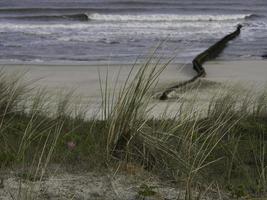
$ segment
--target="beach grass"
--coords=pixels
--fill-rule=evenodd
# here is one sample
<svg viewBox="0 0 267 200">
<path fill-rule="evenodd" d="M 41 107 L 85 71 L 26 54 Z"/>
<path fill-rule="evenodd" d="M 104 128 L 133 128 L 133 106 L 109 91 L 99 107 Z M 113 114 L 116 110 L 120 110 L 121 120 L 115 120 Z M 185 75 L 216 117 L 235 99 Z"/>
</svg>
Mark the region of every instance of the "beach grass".
<svg viewBox="0 0 267 200">
<path fill-rule="evenodd" d="M 21 181 L 28 180 L 34 185 L 34 181 L 41 181 L 49 174 L 50 166 L 56 164 L 63 168 L 69 168 L 73 170 L 108 170 L 113 169 L 120 170 L 124 168 L 121 163 L 126 166 L 127 171 L 143 170 L 159 176 L 163 180 L 167 180 L 177 186 L 185 189 L 186 193 L 181 199 L 189 200 L 212 195 L 219 199 L 249 197 L 263 197 L 267 191 L 267 158 L 266 154 L 267 146 L 267 92 L 257 93 L 251 91 L 246 93 L 232 89 L 214 95 L 208 103 L 208 107 L 204 109 L 199 109 L 199 104 L 195 101 L 187 102 L 180 98 L 176 116 L 168 116 L 168 109 L 158 118 L 149 117 L 149 113 L 155 104 L 153 93 L 159 76 L 169 63 L 168 61 L 162 64 L 159 59 L 155 62 L 148 58 L 146 62 L 136 70 L 134 65 L 122 88 L 110 89 L 108 75 L 99 77 L 102 94 L 102 99 L 99 117 L 86 118 L 86 106 L 74 107 L 71 100 L 76 97 L 72 91 L 55 99 L 45 89 L 33 88 L 31 82 L 25 82 L 22 75 L 7 74 L 1 70 L 0 81 L 0 165 L 1 171 L 16 169 L 17 176 Z M 32 192 L 32 186 L 25 191 L 18 190 L 16 194 L 12 194 L 15 199 L 34 199 L 36 194 Z M 5 175 L 1 174 L 0 179 L 4 180 Z"/>
</svg>

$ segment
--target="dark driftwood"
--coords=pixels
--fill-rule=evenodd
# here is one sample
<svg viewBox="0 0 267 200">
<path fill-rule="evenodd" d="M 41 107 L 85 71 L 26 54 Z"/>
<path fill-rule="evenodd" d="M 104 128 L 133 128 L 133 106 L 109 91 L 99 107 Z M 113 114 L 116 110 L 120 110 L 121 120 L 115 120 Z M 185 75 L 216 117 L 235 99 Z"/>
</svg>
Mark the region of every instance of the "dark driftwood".
<svg viewBox="0 0 267 200">
<path fill-rule="evenodd" d="M 168 94 L 173 91 L 173 90 L 187 85 L 195 81 L 200 77 L 202 77 L 206 76 L 206 74 L 205 70 L 202 65 L 204 63 L 209 60 L 216 58 L 224 49 L 229 41 L 234 39 L 239 35 L 241 31 L 242 25 L 238 25 L 236 29 L 233 33 L 227 35 L 219 41 L 200 54 L 195 57 L 192 62 L 193 66 L 193 68 L 197 73 L 198 74 L 191 79 L 187 81 L 185 81 L 169 88 L 164 91 L 160 98 L 160 100 L 164 100 L 168 99 Z"/>
</svg>

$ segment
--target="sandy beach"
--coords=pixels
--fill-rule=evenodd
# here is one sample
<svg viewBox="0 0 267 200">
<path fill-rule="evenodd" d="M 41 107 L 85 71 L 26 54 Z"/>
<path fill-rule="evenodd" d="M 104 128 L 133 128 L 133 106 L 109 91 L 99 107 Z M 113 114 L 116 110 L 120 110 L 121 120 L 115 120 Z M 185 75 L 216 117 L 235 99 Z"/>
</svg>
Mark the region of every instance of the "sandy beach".
<svg viewBox="0 0 267 200">
<path fill-rule="evenodd" d="M 4 69 L 9 73 L 16 72 L 26 72 L 25 77 L 26 80 L 36 80 L 35 85 L 38 86 L 47 88 L 52 93 L 56 93 L 60 90 L 70 91 L 71 90 L 75 90 L 76 95 L 81 96 L 83 102 L 87 103 L 93 107 L 97 106 L 101 101 L 101 95 L 99 75 L 104 82 L 107 72 L 109 78 L 108 87 L 112 90 L 119 91 L 119 88 L 122 87 L 133 65 L 114 64 L 110 65 L 43 65 L 3 65 Z M 215 61 L 207 62 L 204 66 L 208 75 L 204 78 L 201 78 L 201 81 L 211 81 L 210 87 L 208 86 L 198 94 L 200 102 L 205 102 L 213 95 L 215 90 L 221 89 L 221 86 L 240 84 L 243 88 L 256 88 L 261 89 L 266 85 L 267 79 L 267 61 L 263 60 L 257 60 L 253 61 Z M 195 75 L 191 64 L 186 65 L 178 64 L 170 64 L 162 73 L 160 76 L 155 93 L 155 97 L 165 88 L 173 85 L 178 82 L 190 79 Z M 160 101 L 155 98 L 155 103 L 158 105 L 156 111 L 153 111 L 155 115 L 161 112 L 169 102 L 176 102 L 177 94 L 172 94 L 173 98 L 165 102 Z M 186 93 L 182 95 L 184 97 L 189 94 Z M 194 97 L 185 97 L 189 99 Z M 118 77 L 117 85 L 115 84 Z"/>
<path fill-rule="evenodd" d="M 108 75 L 111 82 L 119 76 L 119 84 L 123 84 L 123 80 L 125 80 L 129 73 L 133 65 L 125 64 L 99 65 L 47 65 L 43 64 L 25 65 L 20 65 L 2 64 L 1 67 L 8 72 L 26 72 L 25 77 L 29 80 L 34 80 L 41 79 L 37 81 L 38 85 L 46 87 L 50 89 L 64 88 L 65 89 L 76 89 L 84 95 L 95 98 L 99 98 L 99 73 L 102 78 L 105 79 L 105 75 L 108 70 Z M 250 84 L 264 84 L 267 80 L 267 61 L 263 60 L 255 60 L 251 61 L 213 61 L 207 62 L 204 66 L 207 72 L 207 76 L 202 79 L 220 82 L 231 82 L 233 83 L 242 82 Z M 186 65 L 180 64 L 170 64 L 163 72 L 160 76 L 159 83 L 159 87 L 185 80 L 195 75 L 191 64 Z"/>
</svg>

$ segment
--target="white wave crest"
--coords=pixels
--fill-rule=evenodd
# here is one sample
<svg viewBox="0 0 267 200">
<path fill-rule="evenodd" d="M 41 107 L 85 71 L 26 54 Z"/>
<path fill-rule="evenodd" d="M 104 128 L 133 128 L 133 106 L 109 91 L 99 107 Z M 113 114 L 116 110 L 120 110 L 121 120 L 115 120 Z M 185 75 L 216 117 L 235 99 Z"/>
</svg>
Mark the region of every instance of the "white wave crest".
<svg viewBox="0 0 267 200">
<path fill-rule="evenodd" d="M 148 14 L 134 15 L 136 14 L 131 15 L 105 14 L 101 14 L 95 13 L 90 15 L 89 14 L 89 19 L 93 20 L 110 21 L 156 21 L 154 22 L 161 21 L 217 21 L 236 20 L 240 20 L 248 18 L 254 15 L 252 14 L 244 14 L 214 15 L 187 15 L 167 14 Z"/>
</svg>

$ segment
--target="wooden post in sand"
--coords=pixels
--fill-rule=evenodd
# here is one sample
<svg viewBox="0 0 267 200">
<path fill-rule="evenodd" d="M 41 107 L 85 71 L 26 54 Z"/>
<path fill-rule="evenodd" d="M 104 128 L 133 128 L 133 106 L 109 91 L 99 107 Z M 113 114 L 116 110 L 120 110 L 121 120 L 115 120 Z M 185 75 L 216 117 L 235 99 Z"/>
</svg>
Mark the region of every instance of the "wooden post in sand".
<svg viewBox="0 0 267 200">
<path fill-rule="evenodd" d="M 197 73 L 197 75 L 193 77 L 193 78 L 189 80 L 171 87 L 165 90 L 161 96 L 160 95 L 160 100 L 164 100 L 168 99 L 168 94 L 173 91 L 173 90 L 184 86 L 195 81 L 200 77 L 205 77 L 206 75 L 205 69 L 204 69 L 202 65 L 207 61 L 215 58 L 223 51 L 229 41 L 234 39 L 239 35 L 241 31 L 242 25 L 239 24 L 236 29 L 235 31 L 230 34 L 227 35 L 219 41 L 217 42 L 206 50 L 195 57 L 192 62 L 193 66 L 193 68 Z"/>
</svg>

